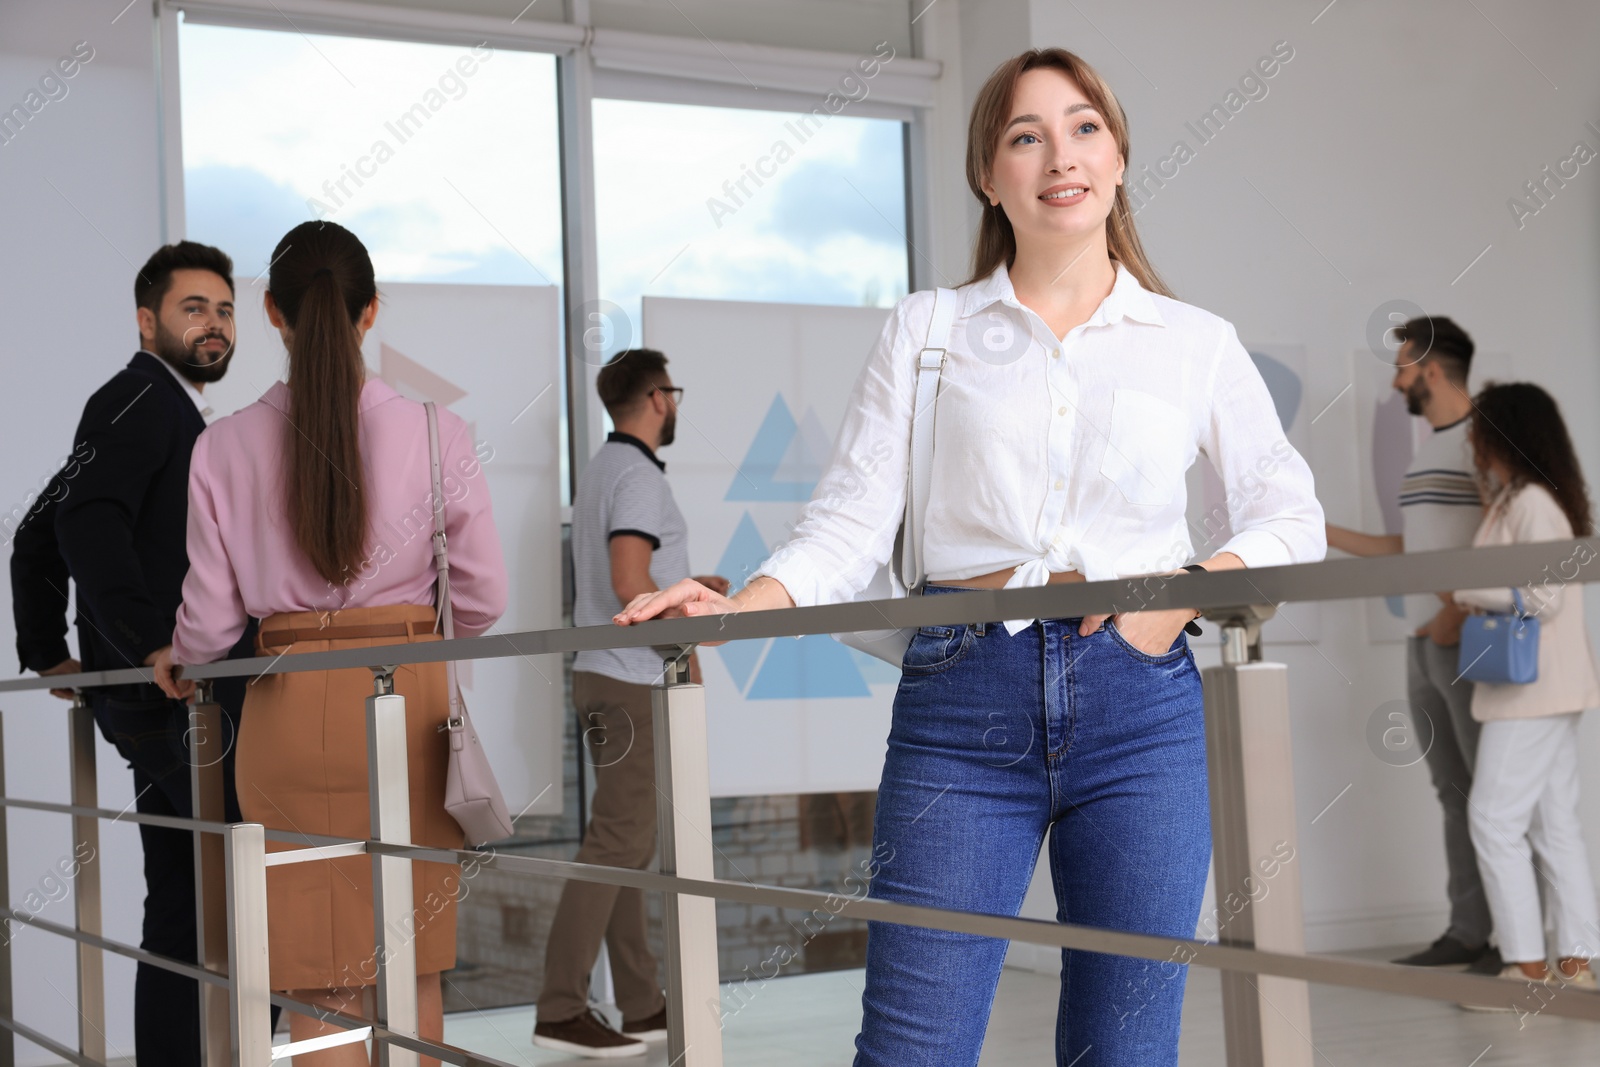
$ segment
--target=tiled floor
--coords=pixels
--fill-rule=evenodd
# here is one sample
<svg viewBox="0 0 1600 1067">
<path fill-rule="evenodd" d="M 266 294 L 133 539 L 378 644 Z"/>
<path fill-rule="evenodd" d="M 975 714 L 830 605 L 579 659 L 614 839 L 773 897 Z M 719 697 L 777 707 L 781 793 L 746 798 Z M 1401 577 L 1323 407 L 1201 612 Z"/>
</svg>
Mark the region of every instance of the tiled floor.
<svg viewBox="0 0 1600 1067">
<path fill-rule="evenodd" d="M 1319 1067 L 1506 1067 L 1537 1064 L 1594 1063 L 1600 1046 L 1600 1025 L 1555 1018 L 1533 1018 L 1520 1031 L 1515 1016 L 1468 1013 L 1448 1004 L 1321 986 L 1312 989 L 1314 1063 Z M 760 989 L 729 1020 L 724 1031 L 725 1062 L 732 1067 L 840 1067 L 851 1063 L 853 1038 L 859 1020 L 860 970 L 777 978 Z M 1050 1063 L 1058 983 L 1052 976 L 1009 969 L 1004 971 L 981 1063 L 985 1067 Z M 447 1020 L 447 1041 L 514 1064 L 585 1063 L 531 1047 L 532 1009 L 506 1009 L 477 1015 L 456 1015 Z M 1182 1067 L 1223 1067 L 1225 1061 L 1217 973 L 1194 968 L 1185 1001 Z M 655 1046 L 648 1057 L 616 1062 L 665 1067 L 664 1046 Z M 1379 952 L 1363 956 L 1384 960 L 1393 953 Z"/>
</svg>

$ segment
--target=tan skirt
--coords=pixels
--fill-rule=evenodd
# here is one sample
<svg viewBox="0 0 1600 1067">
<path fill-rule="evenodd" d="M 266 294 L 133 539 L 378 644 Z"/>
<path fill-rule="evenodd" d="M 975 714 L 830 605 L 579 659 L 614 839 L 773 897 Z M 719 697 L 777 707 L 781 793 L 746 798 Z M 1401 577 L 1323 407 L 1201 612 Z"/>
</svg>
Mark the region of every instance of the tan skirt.
<svg viewBox="0 0 1600 1067">
<path fill-rule="evenodd" d="M 371 671 L 364 669 L 265 675 L 249 685 L 241 718 L 236 769 L 238 795 L 244 819 L 273 829 L 357 839 L 370 837 L 365 700 L 374 691 Z M 371 858 L 359 856 L 273 867 L 267 870 L 271 987 L 276 990 L 342 988 L 376 983 Z M 394 688 L 406 701 L 412 842 L 433 847 L 461 848 L 464 837 L 443 807 L 448 739 L 436 730 L 447 718 L 446 672 L 442 662 L 397 668 Z M 269 656 L 437 640 L 432 607 L 401 605 L 340 610 L 327 626 L 321 613 L 276 614 L 261 623 L 257 654 Z M 415 939 L 419 974 L 448 970 L 455 964 L 456 896 L 460 878 L 459 865 L 414 862 Z M 267 841 L 269 852 L 298 847 L 291 843 Z M 397 933 L 409 927 L 403 916 L 389 920 Z"/>
</svg>

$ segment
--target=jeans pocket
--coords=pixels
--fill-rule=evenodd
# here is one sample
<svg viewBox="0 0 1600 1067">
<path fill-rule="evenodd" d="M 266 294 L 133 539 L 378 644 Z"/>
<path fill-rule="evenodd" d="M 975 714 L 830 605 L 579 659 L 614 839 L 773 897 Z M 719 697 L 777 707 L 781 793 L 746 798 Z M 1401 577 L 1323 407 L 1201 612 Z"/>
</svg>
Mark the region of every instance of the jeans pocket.
<svg viewBox="0 0 1600 1067">
<path fill-rule="evenodd" d="M 965 625 L 950 626 L 932 626 L 920 628 L 913 637 L 906 651 L 902 664 L 902 674 L 906 676 L 927 676 L 939 674 L 954 666 L 966 653 L 973 639 L 972 627 Z"/>
<path fill-rule="evenodd" d="M 1154 665 L 1165 665 L 1173 663 L 1185 657 L 1189 651 L 1185 637 L 1181 631 L 1172 648 L 1163 653 L 1153 655 L 1138 648 L 1129 641 L 1117 628 L 1114 620 L 1106 620 L 1105 629 L 1122 649 L 1131 656 L 1144 663 Z"/>
</svg>

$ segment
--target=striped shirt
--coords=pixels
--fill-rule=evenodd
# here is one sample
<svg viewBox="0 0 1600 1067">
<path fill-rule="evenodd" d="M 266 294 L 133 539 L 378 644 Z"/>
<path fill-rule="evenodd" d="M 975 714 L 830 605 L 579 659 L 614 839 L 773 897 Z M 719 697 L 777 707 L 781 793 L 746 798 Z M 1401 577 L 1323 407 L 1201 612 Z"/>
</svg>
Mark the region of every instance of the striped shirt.
<svg viewBox="0 0 1600 1067">
<path fill-rule="evenodd" d="M 1482 505 L 1477 485 L 1471 446 L 1467 434 L 1469 417 L 1436 429 L 1418 446 L 1412 464 L 1402 480 L 1399 496 L 1404 547 L 1408 553 L 1470 547 L 1482 519 Z M 1441 604 L 1434 593 L 1406 595 L 1406 619 L 1413 627 L 1429 622 Z"/>
<path fill-rule="evenodd" d="M 640 537 L 651 543 L 650 577 L 661 590 L 690 575 L 686 524 L 665 478 L 665 466 L 644 442 L 627 434 L 613 433 L 584 469 L 574 496 L 571 538 L 575 583 L 574 624 L 580 626 L 609 624 L 621 606 L 612 584 L 609 543 L 613 537 L 624 534 Z M 663 672 L 663 654 L 650 647 L 581 651 L 574 660 L 574 670 L 597 673 L 616 680 L 641 685 L 653 685 Z"/>
</svg>

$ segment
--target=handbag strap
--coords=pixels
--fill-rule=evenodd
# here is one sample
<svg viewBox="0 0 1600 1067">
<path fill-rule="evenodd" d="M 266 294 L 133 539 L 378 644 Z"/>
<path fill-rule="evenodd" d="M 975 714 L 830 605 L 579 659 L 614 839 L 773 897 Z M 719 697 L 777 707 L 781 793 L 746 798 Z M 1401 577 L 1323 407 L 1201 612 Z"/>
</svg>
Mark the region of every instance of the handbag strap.
<svg viewBox="0 0 1600 1067">
<path fill-rule="evenodd" d="M 956 309 L 957 293 L 947 287 L 935 290 L 934 306 L 925 343 L 918 355 L 917 380 L 913 412 L 900 578 L 908 590 L 919 590 L 925 579 L 923 552 L 923 529 L 931 484 L 937 398 Z"/>
<path fill-rule="evenodd" d="M 434 521 L 432 544 L 437 576 L 436 607 L 436 627 L 447 641 L 454 638 L 453 616 L 451 602 L 445 512 L 445 498 L 442 485 L 441 453 L 436 405 L 430 401 L 424 404 L 428 426 L 432 506 Z M 460 700 L 454 660 L 446 660 L 447 683 L 450 705 L 450 724 L 453 730 L 461 716 Z"/>
<path fill-rule="evenodd" d="M 1525 617 L 1526 613 L 1522 596 L 1519 587 L 1512 586 L 1511 589 L 1515 615 L 1520 619 Z"/>
</svg>

